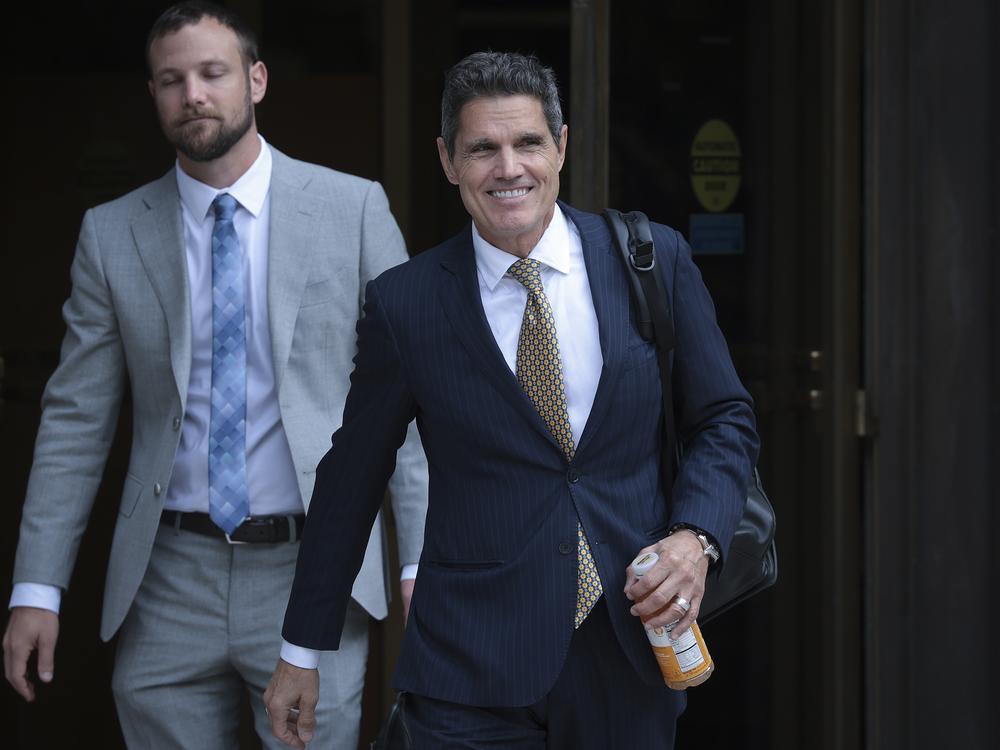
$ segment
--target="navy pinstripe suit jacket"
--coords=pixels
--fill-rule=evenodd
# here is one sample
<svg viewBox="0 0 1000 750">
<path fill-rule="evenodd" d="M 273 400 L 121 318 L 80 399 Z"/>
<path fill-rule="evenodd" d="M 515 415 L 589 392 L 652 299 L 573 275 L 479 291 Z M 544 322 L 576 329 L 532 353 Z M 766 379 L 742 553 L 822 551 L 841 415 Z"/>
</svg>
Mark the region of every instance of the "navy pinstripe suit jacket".
<svg viewBox="0 0 1000 750">
<path fill-rule="evenodd" d="M 639 677 L 652 686 L 663 684 L 644 633 L 622 592 L 626 567 L 640 549 L 665 536 L 670 525 L 683 521 L 710 531 L 726 550 L 740 516 L 758 445 L 750 399 L 736 375 L 710 299 L 684 240 L 668 226 L 652 225 L 665 287 L 670 295 L 677 341 L 673 367 L 677 425 L 685 454 L 669 500 L 660 482 L 661 387 L 653 345 L 643 341 L 635 329 L 624 269 L 603 218 L 559 204 L 579 229 L 597 316 L 604 364 L 594 404 L 572 463 L 568 462 L 507 366 L 493 338 L 481 304 L 470 227 L 452 239 L 385 273 L 369 284 L 364 318 L 358 325 L 359 347 L 342 425 L 320 465 L 283 632 L 287 641 L 320 650 L 337 647 L 352 584 L 408 422 L 416 417 L 431 474 L 423 553 L 396 675 L 397 688 L 457 703 L 498 706 L 528 705 L 544 697 L 558 676 L 572 635 L 576 592 L 576 522 L 582 520 L 598 566 L 614 631 Z"/>
</svg>

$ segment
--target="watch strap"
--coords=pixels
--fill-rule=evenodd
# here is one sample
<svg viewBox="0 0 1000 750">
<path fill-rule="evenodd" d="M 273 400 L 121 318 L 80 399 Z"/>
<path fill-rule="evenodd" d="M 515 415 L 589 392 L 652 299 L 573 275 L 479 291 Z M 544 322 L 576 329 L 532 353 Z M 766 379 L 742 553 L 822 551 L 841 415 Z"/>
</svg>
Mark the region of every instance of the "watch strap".
<svg viewBox="0 0 1000 750">
<path fill-rule="evenodd" d="M 668 535 L 675 533 L 676 531 L 685 530 L 693 533 L 702 546 L 703 555 L 710 558 L 710 564 L 714 564 L 718 562 L 721 555 L 720 548 L 713 538 L 709 533 L 698 527 L 685 523 L 679 523 L 672 526 L 669 531 Z"/>
</svg>

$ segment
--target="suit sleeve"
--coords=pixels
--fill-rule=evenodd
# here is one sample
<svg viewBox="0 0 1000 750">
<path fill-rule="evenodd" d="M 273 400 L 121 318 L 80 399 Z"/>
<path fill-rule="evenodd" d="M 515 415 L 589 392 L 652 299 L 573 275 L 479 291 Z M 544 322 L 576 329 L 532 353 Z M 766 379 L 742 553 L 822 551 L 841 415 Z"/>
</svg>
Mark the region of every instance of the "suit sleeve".
<svg viewBox="0 0 1000 750">
<path fill-rule="evenodd" d="M 59 365 L 48 382 L 42 400 L 42 414 L 22 518 L 13 582 L 31 582 L 66 588 L 101 478 L 116 428 L 125 379 L 125 363 L 117 319 L 102 264 L 93 210 L 86 213 L 71 270 L 72 292 L 62 311 L 66 326 Z"/>
<path fill-rule="evenodd" d="M 384 496 L 386 484 L 396 467 L 397 453 L 407 434 L 407 427 L 415 416 L 415 403 L 401 373 L 399 353 L 378 292 L 377 281 L 368 284 L 363 318 L 358 322 L 358 350 L 341 428 L 333 435 L 333 445 L 320 462 L 281 636 L 288 642 L 308 649 L 331 650 L 338 648 L 352 586 L 362 564 L 369 535 Z"/>
<path fill-rule="evenodd" d="M 656 243 L 675 248 L 674 274 L 670 290 L 676 337 L 672 373 L 678 439 L 684 451 L 674 485 L 671 524 L 683 522 L 703 529 L 713 535 L 720 544 L 725 557 L 743 511 L 749 479 L 757 458 L 759 444 L 751 401 L 734 368 L 727 344 L 717 324 L 714 306 L 687 244 L 677 232 L 663 227 L 668 236 L 655 238 Z"/>
<path fill-rule="evenodd" d="M 397 546 L 401 565 L 418 562 L 423 543 L 423 534 L 427 503 L 428 469 L 415 422 L 409 425 L 406 439 L 398 453 L 395 471 L 389 481 L 389 495 L 395 522 Z M 391 212 L 383 189 L 377 182 L 373 182 L 366 197 L 363 215 L 361 264 L 362 287 L 385 270 L 404 262 L 407 257 L 403 238 Z"/>
</svg>

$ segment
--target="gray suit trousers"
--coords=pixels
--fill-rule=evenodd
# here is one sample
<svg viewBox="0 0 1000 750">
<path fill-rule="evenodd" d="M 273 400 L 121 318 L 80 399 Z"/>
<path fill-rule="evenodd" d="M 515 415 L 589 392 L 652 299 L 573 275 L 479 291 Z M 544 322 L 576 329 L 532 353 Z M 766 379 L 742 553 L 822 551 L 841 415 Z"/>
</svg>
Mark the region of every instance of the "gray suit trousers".
<svg viewBox="0 0 1000 750">
<path fill-rule="evenodd" d="M 119 635 L 112 691 L 128 748 L 164 750 L 236 750 L 241 690 L 245 686 L 253 712 L 255 729 L 267 749 L 286 748 L 272 737 L 261 697 L 276 664 L 280 648 L 281 623 L 298 553 L 298 543 L 230 545 L 225 541 L 163 526 L 159 527 L 148 569 Z M 310 746 L 327 750 L 354 750 L 358 743 L 361 692 L 368 652 L 368 614 L 352 601 L 340 650 L 324 652 L 320 666 L 322 688 L 317 713 L 318 732 Z"/>
</svg>

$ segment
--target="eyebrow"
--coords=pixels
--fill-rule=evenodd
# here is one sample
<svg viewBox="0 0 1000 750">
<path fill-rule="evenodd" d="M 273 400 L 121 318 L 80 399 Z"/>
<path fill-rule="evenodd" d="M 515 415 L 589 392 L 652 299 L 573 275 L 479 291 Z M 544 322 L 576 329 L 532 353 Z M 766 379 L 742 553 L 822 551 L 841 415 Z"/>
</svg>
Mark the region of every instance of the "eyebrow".
<svg viewBox="0 0 1000 750">
<path fill-rule="evenodd" d="M 545 143 L 545 136 L 537 131 L 529 131 L 521 134 L 516 141 L 518 143 Z"/>
<path fill-rule="evenodd" d="M 218 57 L 213 57 L 200 61 L 196 65 L 197 69 L 215 65 L 230 66 L 230 62 L 224 58 Z M 153 71 L 152 76 L 155 77 L 165 74 L 175 74 L 180 72 L 180 69 L 172 66 L 168 66 Z"/>
<path fill-rule="evenodd" d="M 517 136 L 514 140 L 514 144 L 540 144 L 545 142 L 545 135 L 536 131 L 525 131 Z M 472 151 L 478 148 L 487 147 L 495 147 L 496 143 L 492 138 L 482 137 L 474 140 L 465 145 L 465 151 Z"/>
<path fill-rule="evenodd" d="M 465 145 L 465 151 L 471 151 L 483 147 L 491 147 L 495 146 L 495 142 L 491 139 L 487 138 L 478 138 Z"/>
</svg>

